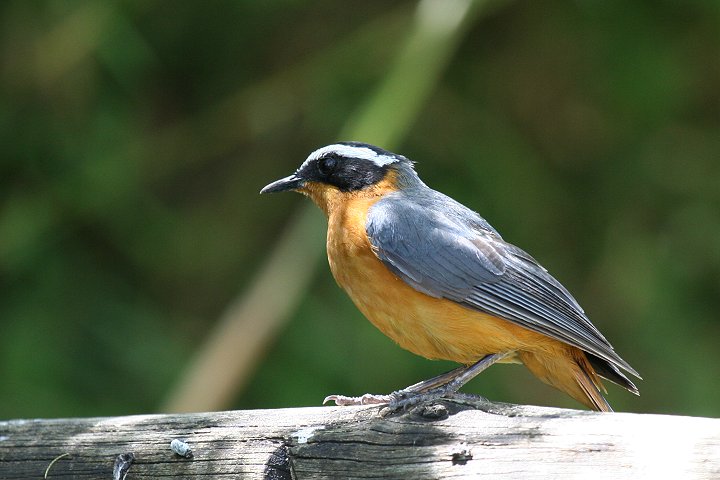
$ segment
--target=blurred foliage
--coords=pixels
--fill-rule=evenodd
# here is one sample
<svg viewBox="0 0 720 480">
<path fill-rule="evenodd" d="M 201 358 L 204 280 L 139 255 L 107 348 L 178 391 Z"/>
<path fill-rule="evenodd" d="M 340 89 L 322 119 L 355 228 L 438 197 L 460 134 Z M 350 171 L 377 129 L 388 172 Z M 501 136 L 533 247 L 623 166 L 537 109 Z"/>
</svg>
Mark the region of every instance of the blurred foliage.
<svg viewBox="0 0 720 480">
<path fill-rule="evenodd" d="M 312 149 L 331 142 L 388 71 L 410 25 L 415 2 L 250 1 L 187 3 L 156 1 L 63 2 L 7 0 L 0 7 L 0 373 L 0 418 L 111 415 L 155 411 L 227 304 L 246 288 L 294 209 L 307 200 L 291 195 L 258 197 L 261 186 L 292 171 Z M 644 375 L 639 399 L 611 386 L 609 400 L 617 410 L 720 416 L 720 41 L 720 4 L 714 1 L 524 1 L 502 3 L 472 26 L 430 100 L 418 114 L 399 151 L 415 160 L 425 182 L 481 212 L 507 239 L 532 253 L 577 296 L 581 304 L 623 357 Z M 450 363 L 426 361 L 400 349 L 371 326 L 340 290 L 323 264 L 297 313 L 266 353 L 249 387 L 238 396 L 234 408 L 317 405 L 327 393 L 388 392 L 453 367 Z M 465 388 L 507 402 L 578 406 L 516 366 L 496 366 Z"/>
</svg>

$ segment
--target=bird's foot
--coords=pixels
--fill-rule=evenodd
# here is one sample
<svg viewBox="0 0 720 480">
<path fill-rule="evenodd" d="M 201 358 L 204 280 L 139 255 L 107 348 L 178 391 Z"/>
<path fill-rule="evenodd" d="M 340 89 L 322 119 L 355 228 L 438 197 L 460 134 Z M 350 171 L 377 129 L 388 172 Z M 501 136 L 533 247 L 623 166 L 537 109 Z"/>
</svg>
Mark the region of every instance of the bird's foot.
<svg viewBox="0 0 720 480">
<path fill-rule="evenodd" d="M 435 401 L 447 397 L 451 396 L 455 393 L 455 389 L 449 388 L 445 385 L 423 392 L 410 391 L 402 390 L 394 392 L 390 394 L 391 400 L 387 405 L 387 413 L 392 413 L 400 411 L 406 411 L 418 405 Z"/>
<path fill-rule="evenodd" d="M 367 393 L 357 397 L 353 397 L 341 395 L 328 395 L 323 401 L 323 405 L 329 402 L 333 402 L 338 406 L 369 405 L 380 405 L 389 404 L 393 399 L 392 394 L 387 395 L 371 394 Z"/>
<path fill-rule="evenodd" d="M 365 394 L 358 397 L 350 397 L 342 395 L 330 395 L 324 399 L 323 404 L 332 401 L 338 406 L 357 405 L 388 405 L 383 411 L 387 414 L 408 409 L 422 403 L 426 403 L 455 395 L 463 385 L 494 363 L 514 353 L 513 351 L 507 351 L 487 355 L 468 367 L 459 367 L 449 372 L 415 384 L 387 395 Z"/>
<path fill-rule="evenodd" d="M 338 406 L 377 405 L 387 405 L 383 412 L 386 414 L 402 411 L 406 411 L 417 405 L 434 401 L 447 396 L 451 396 L 455 393 L 453 389 L 446 386 L 442 386 L 423 392 L 419 392 L 405 389 L 383 395 L 379 394 L 365 394 L 361 396 L 353 397 L 341 395 L 329 395 L 324 399 L 323 404 L 333 402 Z"/>
</svg>

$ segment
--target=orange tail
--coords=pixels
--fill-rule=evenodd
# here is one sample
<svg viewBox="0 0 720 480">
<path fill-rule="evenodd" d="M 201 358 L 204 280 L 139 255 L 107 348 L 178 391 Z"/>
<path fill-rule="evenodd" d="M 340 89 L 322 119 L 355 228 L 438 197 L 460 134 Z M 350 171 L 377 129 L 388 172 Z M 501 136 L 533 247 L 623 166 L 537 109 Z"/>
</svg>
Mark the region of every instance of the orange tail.
<svg viewBox="0 0 720 480">
<path fill-rule="evenodd" d="M 609 412 L 613 410 L 601 393 L 606 391 L 593 367 L 588 360 L 584 352 L 577 348 L 565 345 L 558 345 L 558 349 L 551 354 L 544 352 L 520 352 L 520 358 L 530 371 L 537 377 L 544 382 L 566 393 L 589 408 L 599 411 Z"/>
</svg>

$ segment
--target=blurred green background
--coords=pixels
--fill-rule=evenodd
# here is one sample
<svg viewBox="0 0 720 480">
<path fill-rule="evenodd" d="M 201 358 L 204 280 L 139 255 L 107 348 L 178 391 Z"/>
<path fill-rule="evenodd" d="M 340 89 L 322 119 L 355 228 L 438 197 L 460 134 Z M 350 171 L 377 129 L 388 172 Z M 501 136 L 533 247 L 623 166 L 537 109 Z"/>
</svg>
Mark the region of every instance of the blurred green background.
<svg viewBox="0 0 720 480">
<path fill-rule="evenodd" d="M 311 150 L 332 142 L 351 126 L 395 67 L 417 18 L 417 2 L 252 1 L 6 1 L 0 12 L 0 418 L 111 415 L 163 411 L 229 304 L 252 288 L 266 260 L 308 200 L 296 195 L 258 196 L 260 187 L 294 170 Z M 718 1 L 505 1 L 480 5 L 439 61 L 439 75 L 388 147 L 411 158 L 425 182 L 479 211 L 510 241 L 530 252 L 570 289 L 619 353 L 643 375 L 639 399 L 611 385 L 608 399 L 617 410 L 720 416 L 720 11 Z M 309 259 L 310 280 L 302 289 L 299 305 L 258 346 L 246 378 L 220 408 L 266 408 L 317 405 L 329 393 L 387 392 L 450 369 L 453 364 L 424 360 L 400 349 L 367 322 L 335 284 L 324 259 L 315 262 L 299 242 L 296 257 Z M 474 380 L 464 390 L 515 403 L 578 407 L 573 401 L 536 380 L 522 367 L 499 365 Z M 407 65 L 401 84 L 409 91 L 428 80 L 423 61 Z M 380 131 L 395 120 L 393 101 L 364 119 Z M 278 281 L 268 304 L 283 297 L 287 288 Z M 213 369 L 219 378 L 233 358 Z M 323 229 L 319 211 L 307 218 Z M 322 230 L 312 239 L 322 248 Z"/>
</svg>

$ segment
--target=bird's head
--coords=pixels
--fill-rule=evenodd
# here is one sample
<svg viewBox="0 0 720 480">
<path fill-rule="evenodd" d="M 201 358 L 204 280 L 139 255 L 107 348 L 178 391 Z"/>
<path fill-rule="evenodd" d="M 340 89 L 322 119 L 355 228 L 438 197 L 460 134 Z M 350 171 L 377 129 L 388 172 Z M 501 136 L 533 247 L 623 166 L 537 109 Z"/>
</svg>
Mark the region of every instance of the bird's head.
<svg viewBox="0 0 720 480">
<path fill-rule="evenodd" d="M 354 196 L 380 196 L 390 191 L 398 190 L 412 184 L 421 183 L 413 168 L 413 163 L 405 157 L 382 149 L 373 145 L 357 142 L 341 142 L 326 146 L 312 152 L 295 172 L 264 187 L 260 193 L 271 193 L 291 190 L 307 195 L 327 213 L 334 203 L 343 201 Z"/>
</svg>

